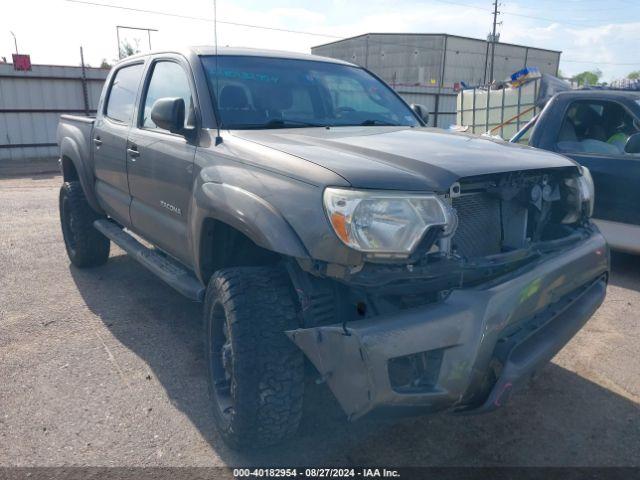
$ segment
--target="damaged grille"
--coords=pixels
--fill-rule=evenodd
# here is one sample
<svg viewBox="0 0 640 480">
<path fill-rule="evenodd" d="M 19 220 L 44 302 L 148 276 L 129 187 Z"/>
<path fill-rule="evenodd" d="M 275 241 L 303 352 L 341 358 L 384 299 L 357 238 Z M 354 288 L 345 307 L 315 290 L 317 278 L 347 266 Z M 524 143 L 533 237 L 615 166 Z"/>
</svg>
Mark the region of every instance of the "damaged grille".
<svg viewBox="0 0 640 480">
<path fill-rule="evenodd" d="M 485 193 L 472 193 L 452 199 L 452 204 L 458 215 L 458 227 L 452 239 L 453 248 L 455 252 L 467 258 L 474 258 L 501 253 L 502 234 L 500 204 L 500 199 Z"/>
</svg>

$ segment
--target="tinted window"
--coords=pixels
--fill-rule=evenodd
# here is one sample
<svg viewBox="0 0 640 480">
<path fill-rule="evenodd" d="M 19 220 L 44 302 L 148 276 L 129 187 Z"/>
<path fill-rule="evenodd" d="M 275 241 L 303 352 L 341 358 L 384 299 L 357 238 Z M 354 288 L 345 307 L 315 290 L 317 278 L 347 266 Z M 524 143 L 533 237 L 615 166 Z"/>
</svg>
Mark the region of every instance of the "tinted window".
<svg viewBox="0 0 640 480">
<path fill-rule="evenodd" d="M 162 61 L 155 64 L 145 98 L 142 124 L 143 128 L 160 129 L 155 124 L 151 118 L 151 112 L 153 105 L 158 99 L 168 97 L 177 98 L 182 98 L 185 103 L 185 126 L 193 126 L 193 103 L 190 86 L 185 71 L 178 63 L 167 61 Z"/>
<path fill-rule="evenodd" d="M 313 126 L 387 125 L 418 125 L 416 118 L 409 107 L 397 97 L 389 87 L 361 68 L 329 62 L 249 56 L 220 56 L 216 63 L 216 57 L 206 56 L 202 58 L 211 91 L 224 127 L 241 129 L 262 128 L 283 128 Z"/>
<path fill-rule="evenodd" d="M 629 137 L 639 131 L 638 123 L 623 106 L 616 102 L 608 101 L 575 101 L 570 106 L 563 121 L 558 137 L 557 146 L 559 151 L 569 153 L 577 153 L 615 155 L 625 154 L 624 148 Z"/>
<path fill-rule="evenodd" d="M 378 103 L 379 99 L 375 100 L 369 91 L 365 90 L 365 85 L 352 78 L 345 76 L 326 75 L 325 81 L 331 94 L 332 103 L 338 111 L 344 110 L 355 109 L 363 111 L 384 113 L 385 108 L 382 104 Z"/>
<path fill-rule="evenodd" d="M 111 87 L 106 108 L 106 114 L 109 118 L 126 123 L 130 122 L 135 100 L 143 70 L 143 63 L 120 68 L 115 74 Z"/>
</svg>

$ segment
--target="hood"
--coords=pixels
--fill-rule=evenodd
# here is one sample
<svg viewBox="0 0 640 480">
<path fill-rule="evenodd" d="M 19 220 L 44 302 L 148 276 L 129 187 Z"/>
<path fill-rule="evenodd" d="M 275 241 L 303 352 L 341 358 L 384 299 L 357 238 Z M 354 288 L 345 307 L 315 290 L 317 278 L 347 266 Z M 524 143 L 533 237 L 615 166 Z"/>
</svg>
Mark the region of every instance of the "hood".
<svg viewBox="0 0 640 480">
<path fill-rule="evenodd" d="M 571 167 L 576 165 L 573 161 L 556 154 L 498 140 L 428 128 L 392 127 L 334 127 L 268 130 L 238 130 L 231 132 L 235 136 L 295 156 L 326 168 L 340 175 L 355 188 L 418 190 L 447 191 L 453 183 L 465 177 L 522 170 Z"/>
</svg>

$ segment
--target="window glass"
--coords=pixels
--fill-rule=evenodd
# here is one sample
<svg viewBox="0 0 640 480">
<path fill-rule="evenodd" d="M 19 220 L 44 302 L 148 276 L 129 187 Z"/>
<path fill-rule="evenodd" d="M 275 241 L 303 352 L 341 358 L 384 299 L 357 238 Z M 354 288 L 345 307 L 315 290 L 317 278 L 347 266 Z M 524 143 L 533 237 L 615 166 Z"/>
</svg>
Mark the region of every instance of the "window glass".
<svg viewBox="0 0 640 480">
<path fill-rule="evenodd" d="M 185 103 L 185 127 L 194 126 L 194 112 L 193 101 L 190 87 L 186 73 L 182 67 L 177 63 L 169 61 L 160 61 L 155 64 L 153 68 L 152 75 L 147 91 L 144 106 L 142 125 L 144 128 L 155 129 L 161 129 L 155 125 L 151 117 L 151 112 L 153 105 L 158 99 L 163 98 L 170 97 L 174 98 L 178 97 L 183 99 Z"/>
<path fill-rule="evenodd" d="M 604 101 L 576 101 L 570 106 L 564 119 L 558 137 L 557 146 L 559 151 L 569 153 L 603 154 L 608 155 L 625 155 L 625 145 L 630 136 L 639 132 L 638 124 L 622 105 L 616 102 Z"/>
<path fill-rule="evenodd" d="M 109 118 L 126 123 L 130 122 L 135 100 L 143 70 L 143 64 L 136 64 L 129 66 L 123 67 L 116 72 L 108 98 L 106 109 L 106 114 Z"/>
<path fill-rule="evenodd" d="M 211 92 L 223 127 L 233 129 L 288 128 L 314 126 L 356 126 L 396 125 L 415 126 L 419 123 L 410 108 L 396 96 L 389 87 L 361 68 L 337 63 L 320 61 L 247 56 L 223 55 L 217 58 L 212 56 L 202 57 Z"/>
<path fill-rule="evenodd" d="M 370 87 L 371 92 L 367 92 L 364 85 L 352 78 L 344 76 L 338 76 L 326 75 L 325 80 L 326 84 L 331 94 L 334 107 L 338 110 L 362 110 L 370 112 L 385 112 L 386 108 L 380 102 L 380 95 L 376 95 L 376 87 Z"/>
<path fill-rule="evenodd" d="M 287 117 L 292 118 L 299 118 L 309 120 L 313 120 L 313 102 L 309 90 L 305 88 L 293 87 L 291 91 L 292 101 L 290 107 L 282 109 L 282 114 Z"/>
</svg>

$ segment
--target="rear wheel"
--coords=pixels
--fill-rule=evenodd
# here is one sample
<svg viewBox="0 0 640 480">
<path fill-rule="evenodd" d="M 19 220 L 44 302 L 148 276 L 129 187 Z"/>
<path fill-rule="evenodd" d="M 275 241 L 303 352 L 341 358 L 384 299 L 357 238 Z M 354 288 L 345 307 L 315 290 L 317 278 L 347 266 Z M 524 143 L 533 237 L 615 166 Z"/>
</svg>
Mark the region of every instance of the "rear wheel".
<svg viewBox="0 0 640 480">
<path fill-rule="evenodd" d="M 214 274 L 209 283 L 205 301 L 205 333 L 209 383 L 215 423 L 227 443 L 236 448 L 263 446 L 277 443 L 295 432 L 301 419 L 304 384 L 304 367 L 303 354 L 286 336 L 284 331 L 297 327 L 297 314 L 287 274 L 275 267 L 241 267 L 221 270 Z"/>
<path fill-rule="evenodd" d="M 110 247 L 110 240 L 93 227 L 93 222 L 100 217 L 89 205 L 79 182 L 64 182 L 60 190 L 59 203 L 60 216 L 63 236 L 67 253 L 72 264 L 80 268 L 91 267 L 102 265 L 108 260 Z"/>
</svg>

